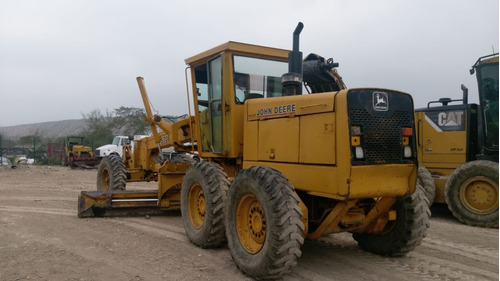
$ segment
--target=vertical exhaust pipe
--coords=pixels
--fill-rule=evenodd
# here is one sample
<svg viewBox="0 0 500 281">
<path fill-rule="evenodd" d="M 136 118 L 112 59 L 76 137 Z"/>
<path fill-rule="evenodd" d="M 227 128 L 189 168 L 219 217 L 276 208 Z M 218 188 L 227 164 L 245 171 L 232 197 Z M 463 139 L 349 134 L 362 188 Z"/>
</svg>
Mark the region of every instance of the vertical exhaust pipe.
<svg viewBox="0 0 500 281">
<path fill-rule="evenodd" d="M 302 93 L 303 68 L 302 63 L 303 58 L 302 52 L 299 51 L 299 44 L 300 34 L 304 26 L 302 22 L 299 22 L 293 34 L 293 48 L 289 55 L 288 73 L 287 73 L 282 76 L 283 96 L 296 95 L 301 95 Z"/>
<path fill-rule="evenodd" d="M 463 84 L 461 84 L 461 88 L 463 93 L 463 100 L 462 98 L 463 104 L 468 104 L 468 88 Z"/>
</svg>

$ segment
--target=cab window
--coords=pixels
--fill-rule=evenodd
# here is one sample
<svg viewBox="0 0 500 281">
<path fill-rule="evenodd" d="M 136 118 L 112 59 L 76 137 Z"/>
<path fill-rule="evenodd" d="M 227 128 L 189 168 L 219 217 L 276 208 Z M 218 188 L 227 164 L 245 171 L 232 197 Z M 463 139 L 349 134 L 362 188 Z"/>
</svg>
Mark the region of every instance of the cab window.
<svg viewBox="0 0 500 281">
<path fill-rule="evenodd" d="M 288 63 L 284 61 L 279 61 L 233 55 L 233 69 L 235 100 L 236 104 L 243 104 L 246 100 L 254 98 L 264 98 L 282 96 L 282 91 L 281 76 L 287 72 L 288 68 Z"/>
</svg>

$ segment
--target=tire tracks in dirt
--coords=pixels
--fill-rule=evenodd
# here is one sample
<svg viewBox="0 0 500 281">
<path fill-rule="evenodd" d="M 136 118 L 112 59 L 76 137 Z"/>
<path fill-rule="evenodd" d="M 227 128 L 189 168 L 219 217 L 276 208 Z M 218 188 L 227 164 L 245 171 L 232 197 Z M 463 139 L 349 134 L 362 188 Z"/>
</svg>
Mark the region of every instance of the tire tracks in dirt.
<svg viewBox="0 0 500 281">
<path fill-rule="evenodd" d="M 118 218 L 112 222 L 114 223 L 135 228 L 139 230 L 151 233 L 184 242 L 188 241 L 183 228 L 166 223 L 162 224 L 149 220 L 145 221 L 144 217 L 137 217 L 135 218 Z M 68 216 L 77 217 L 77 210 L 64 209 L 41 207 L 15 206 L 0 206 L 0 211 L 20 213 L 30 213 L 63 216 Z"/>
<path fill-rule="evenodd" d="M 8 212 L 23 213 L 28 213 L 45 214 L 49 215 L 68 216 L 77 216 L 77 214 L 76 210 L 72 210 L 64 209 L 36 207 L 16 206 L 0 206 L 0 211 Z"/>
<path fill-rule="evenodd" d="M 498 250 L 484 247 L 478 248 L 474 245 L 470 245 L 443 240 L 436 237 L 425 238 L 422 245 L 404 257 L 383 257 L 366 252 L 354 245 L 355 243 L 348 241 L 345 235 L 340 239 L 335 239 L 333 235 L 319 241 L 307 242 L 305 247 L 312 246 L 313 250 L 309 250 L 322 257 L 317 258 L 308 253 L 308 258 L 313 261 L 302 262 L 299 258 L 299 269 L 295 269 L 291 276 L 300 280 L 386 280 L 388 275 L 381 275 L 380 267 L 390 272 L 394 280 L 498 280 Z M 344 247 L 347 241 L 349 248 Z M 318 267 L 319 262 L 323 263 Z"/>
<path fill-rule="evenodd" d="M 40 223 L 44 225 L 50 221 L 59 220 L 60 224 L 75 226 L 75 222 L 82 222 L 81 228 L 72 230 L 69 234 L 56 229 L 44 231 L 45 235 L 24 231 L 23 240 L 34 244 L 38 244 L 40 248 L 55 249 L 51 252 L 63 252 L 82 258 L 82 264 L 110 267 L 110 272 L 123 272 L 124 276 L 139 276 L 145 280 L 170 280 L 164 276 L 175 278 L 183 278 L 180 270 L 183 265 L 179 265 L 180 260 L 186 260 L 192 268 L 201 273 L 209 273 L 212 277 L 218 275 L 216 268 L 226 268 L 222 276 L 237 276 L 241 279 L 246 279 L 237 269 L 229 258 L 229 253 L 227 249 L 215 250 L 207 250 L 198 248 L 191 244 L 185 234 L 180 217 L 180 212 L 164 216 L 140 217 L 90 218 L 78 219 L 76 209 L 59 209 L 47 207 L 9 206 L 0 206 L 0 213 L 6 211 L 1 221 L 22 227 L 21 220 L 25 213 L 33 214 L 32 219 L 42 215 Z M 124 247 L 130 251 L 138 244 L 144 246 L 145 241 L 162 241 L 163 247 L 157 248 L 152 252 L 139 251 L 142 263 L 132 262 L 128 256 L 124 261 L 116 258 L 124 251 Z M 180 272 L 177 273 L 153 272 L 143 267 L 146 260 L 155 262 L 166 252 L 173 253 L 165 261 Z M 118 246 L 107 239 L 102 240 L 98 237 L 104 237 L 117 235 Z M 70 237 L 76 235 L 83 238 L 75 244 L 70 242 Z M 15 237 L 15 231 L 4 228 Z M 197 260 L 204 256 L 210 259 Z M 171 257 L 181 255 L 181 259 Z M 168 245 L 177 245 L 173 248 L 169 248 Z M 188 255 L 182 254 L 185 248 Z M 150 262 L 148 267 L 155 267 Z M 165 239 L 173 241 L 165 243 Z"/>
<path fill-rule="evenodd" d="M 432 250 L 435 250 L 452 255 L 462 256 L 471 260 L 493 265 L 498 265 L 499 254 L 497 249 L 486 249 L 482 247 L 475 246 L 444 240 L 432 236 L 425 238 L 421 247 L 426 247 Z"/>
<path fill-rule="evenodd" d="M 130 227 L 153 234 L 158 235 L 169 238 L 179 241 L 184 242 L 189 241 L 185 233 L 184 228 L 178 227 L 174 225 L 166 223 L 161 223 L 151 219 L 146 220 L 143 216 L 140 218 L 127 218 L 118 220 L 114 223 L 116 223 Z"/>
<path fill-rule="evenodd" d="M 27 239 L 42 251 L 43 246 L 56 256 L 61 252 L 71 253 L 73 259 L 85 266 L 108 268 L 110 272 L 105 271 L 103 276 L 119 280 L 115 274 L 126 280 L 139 280 L 138 275 L 145 280 L 159 280 L 195 278 L 199 275 L 207 274 L 214 280 L 245 279 L 231 260 L 228 249 L 212 250 L 205 250 L 197 248 L 190 243 L 185 233 L 179 213 L 170 213 L 165 216 L 139 217 L 97 218 L 77 219 L 76 197 L 50 196 L 43 194 L 29 194 L 25 197 L 21 193 L 0 197 L 0 224 L 2 231 L 6 232 L 11 239 L 20 243 Z M 338 234 L 326 237 L 317 242 L 307 242 L 303 247 L 304 253 L 291 275 L 285 276 L 285 280 L 385 280 L 389 279 L 409 281 L 418 280 L 498 280 L 498 244 L 490 241 L 498 241 L 498 229 L 487 229 L 465 226 L 453 220 L 439 219 L 431 219 L 431 227 L 421 246 L 403 258 L 381 257 L 361 250 L 348 234 Z M 14 252 L 10 245 L 5 244 L 3 250 Z M 14 227 L 22 230 L 22 237 L 18 237 Z M 171 266 L 170 272 L 158 268 Z M 69 273 L 78 273 L 80 269 L 74 269 Z M 31 214 L 32 221 L 28 220 L 28 216 L 23 214 Z M 195 269 L 188 272 L 184 267 Z M 147 247 L 157 243 L 157 247 Z M 30 221 L 36 225 L 26 224 Z"/>
<path fill-rule="evenodd" d="M 173 227 L 162 227 L 154 225 L 144 225 L 137 221 L 145 218 L 127 218 L 123 220 L 119 218 L 88 219 L 89 224 L 82 224 L 81 228 L 68 230 L 62 232 L 60 228 L 64 229 L 66 224 L 74 224 L 66 220 L 73 218 L 77 221 L 83 222 L 87 219 L 77 219 L 77 210 L 47 208 L 43 207 L 9 206 L 0 206 L 0 213 L 5 212 L 0 220 L 11 225 L 2 229 L 3 233 L 8 233 L 15 238 L 19 232 L 18 226 L 26 229 L 19 238 L 22 245 L 38 245 L 35 247 L 47 249 L 43 252 L 63 253 L 81 258 L 81 263 L 90 267 L 108 267 L 110 272 L 120 272 L 121 276 L 127 278 L 124 280 L 165 280 L 160 273 L 144 269 L 142 263 L 138 263 L 133 259 L 127 258 L 127 262 L 117 257 L 119 246 L 114 245 L 107 239 L 103 241 L 99 238 L 111 234 L 110 230 L 119 228 L 124 229 L 130 228 L 165 238 L 186 242 L 187 238 L 183 235 L 178 233 L 180 229 Z M 44 226 L 48 221 L 59 220 L 60 225 L 55 229 L 45 230 L 44 235 L 27 230 L 34 226 L 24 226 L 21 222 L 25 213 L 44 216 L 38 222 Z M 101 280 L 109 280 L 117 278 L 106 273 L 102 276 L 94 276 Z M 75 236 L 82 236 L 82 240 L 75 243 L 68 242 Z M 124 239 L 135 241 L 136 237 L 131 237 L 123 230 Z"/>
<path fill-rule="evenodd" d="M 498 271 L 497 273 L 481 269 L 473 266 L 467 265 L 463 263 L 455 262 L 447 260 L 440 258 L 433 257 L 426 254 L 412 253 L 412 256 L 417 259 L 421 269 L 432 274 L 432 276 L 438 276 L 442 280 L 451 280 L 449 279 L 458 280 L 498 280 Z"/>
<path fill-rule="evenodd" d="M 142 269 L 140 264 L 123 264 L 120 259 L 116 260 L 113 253 L 106 253 L 102 251 L 98 252 L 91 248 L 76 247 L 73 245 L 65 243 L 63 239 L 53 238 L 49 239 L 30 234 L 25 234 L 23 237 L 24 240 L 35 244 L 39 247 L 53 248 L 57 251 L 54 252 L 67 253 L 71 253 L 84 259 L 91 265 L 104 265 L 115 268 L 119 271 L 125 273 L 130 276 L 137 276 L 140 272 L 140 276 L 146 280 L 161 280 L 160 276 L 151 273 Z M 107 275 L 102 276 L 96 276 L 100 279 L 101 278 L 108 279 Z"/>
<path fill-rule="evenodd" d="M 29 197 L 11 196 L 5 197 L 5 196 L 0 198 L 0 201 L 11 201 L 9 200 L 22 201 L 31 202 L 36 201 L 34 202 L 41 201 L 51 201 L 62 202 L 60 201 L 69 202 L 74 202 L 76 205 L 78 201 L 77 198 L 61 197 L 51 197 L 47 196 L 39 197 Z"/>
</svg>

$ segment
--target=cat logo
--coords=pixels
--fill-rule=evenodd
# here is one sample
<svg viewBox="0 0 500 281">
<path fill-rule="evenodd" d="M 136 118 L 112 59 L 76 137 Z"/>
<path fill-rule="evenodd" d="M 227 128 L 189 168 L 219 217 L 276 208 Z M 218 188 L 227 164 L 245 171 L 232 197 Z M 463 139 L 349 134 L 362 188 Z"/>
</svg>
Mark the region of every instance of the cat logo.
<svg viewBox="0 0 500 281">
<path fill-rule="evenodd" d="M 438 124 L 440 127 L 445 126 L 461 126 L 462 124 L 462 115 L 465 113 L 462 111 L 451 111 L 449 112 L 440 112 L 438 115 Z"/>
<path fill-rule="evenodd" d="M 430 125 L 438 132 L 449 131 L 465 131 L 465 110 L 454 110 L 452 111 L 441 111 L 425 112 L 425 118 Z"/>
<path fill-rule="evenodd" d="M 387 111 L 389 107 L 388 95 L 384 92 L 373 92 L 373 107 L 375 111 Z"/>
</svg>

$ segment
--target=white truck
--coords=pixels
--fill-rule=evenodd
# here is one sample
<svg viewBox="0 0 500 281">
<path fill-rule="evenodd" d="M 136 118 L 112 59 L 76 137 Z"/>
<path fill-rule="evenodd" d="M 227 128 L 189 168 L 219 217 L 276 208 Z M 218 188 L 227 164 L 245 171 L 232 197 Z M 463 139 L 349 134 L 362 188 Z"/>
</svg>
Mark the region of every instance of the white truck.
<svg viewBox="0 0 500 281">
<path fill-rule="evenodd" d="M 121 157 L 123 153 L 123 146 L 128 144 L 130 141 L 128 136 L 115 136 L 112 142 L 112 144 L 109 144 L 101 146 L 96 149 L 96 155 L 99 160 L 113 153 L 118 153 Z"/>
<path fill-rule="evenodd" d="M 122 157 L 123 157 L 123 147 L 126 145 L 131 144 L 131 150 L 133 151 L 136 145 L 135 141 L 139 140 L 145 137 L 148 137 L 148 135 L 134 135 L 132 141 L 131 138 L 133 137 L 125 136 L 115 136 L 111 144 L 101 146 L 96 149 L 95 154 L 99 161 L 100 161 L 105 157 L 111 154 L 115 153 Z M 199 157 L 182 153 L 176 153 L 173 147 L 162 149 L 163 156 L 171 160 L 169 161 L 175 161 L 174 158 L 178 160 L 182 159 L 182 161 L 202 161 Z"/>
<path fill-rule="evenodd" d="M 115 136 L 112 142 L 112 144 L 109 144 L 101 146 L 96 149 L 96 155 L 99 160 L 113 153 L 116 153 L 119 154 L 121 158 L 123 154 L 123 146 L 130 144 L 131 140 L 131 137 L 127 136 Z M 147 135 L 135 135 L 134 137 L 133 135 L 133 140 L 139 140 L 145 137 L 147 137 Z M 134 142 L 132 142 L 132 151 L 135 147 Z"/>
</svg>

